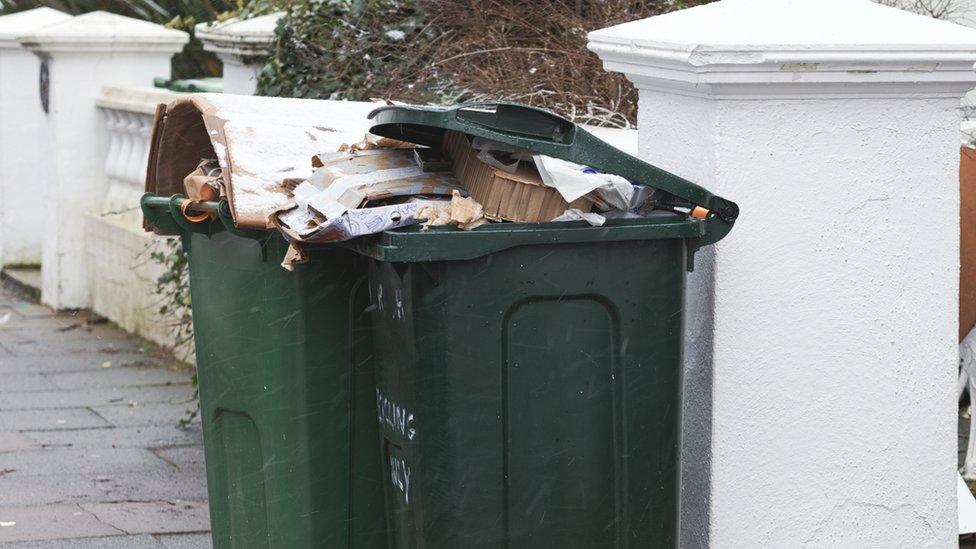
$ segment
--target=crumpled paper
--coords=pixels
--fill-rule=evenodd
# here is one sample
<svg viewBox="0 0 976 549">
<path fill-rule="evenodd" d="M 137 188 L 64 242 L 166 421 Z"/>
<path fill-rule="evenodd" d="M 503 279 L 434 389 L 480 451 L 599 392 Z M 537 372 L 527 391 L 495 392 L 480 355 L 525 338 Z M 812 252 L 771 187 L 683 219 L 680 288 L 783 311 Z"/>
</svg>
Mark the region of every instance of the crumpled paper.
<svg viewBox="0 0 976 549">
<path fill-rule="evenodd" d="M 601 226 L 605 223 L 606 219 L 605 217 L 599 214 L 590 212 L 582 212 L 581 210 L 573 208 L 574 209 L 568 209 L 562 214 L 551 220 L 554 222 L 562 222 L 583 220 L 587 222 L 592 226 Z"/>
<path fill-rule="evenodd" d="M 442 202 L 423 206 L 417 213 L 417 218 L 427 218 L 422 224 L 423 230 L 433 226 L 454 225 L 463 230 L 470 230 L 488 223 L 481 204 L 471 198 L 465 198 L 455 189 L 450 202 Z"/>
</svg>

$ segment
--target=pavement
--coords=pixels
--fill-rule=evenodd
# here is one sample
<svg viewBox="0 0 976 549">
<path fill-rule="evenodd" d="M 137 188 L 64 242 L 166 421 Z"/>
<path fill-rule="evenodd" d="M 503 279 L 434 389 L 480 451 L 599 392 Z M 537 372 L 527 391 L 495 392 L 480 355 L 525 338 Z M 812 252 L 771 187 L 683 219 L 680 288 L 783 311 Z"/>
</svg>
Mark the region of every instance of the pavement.
<svg viewBox="0 0 976 549">
<path fill-rule="evenodd" d="M 202 439 L 198 420 L 184 429 L 177 426 L 194 404 L 189 370 L 176 364 L 171 356 L 85 312 L 58 313 L 27 300 L 11 286 L 0 286 L 0 548 L 79 548 L 174 549 L 211 547 Z"/>
</svg>

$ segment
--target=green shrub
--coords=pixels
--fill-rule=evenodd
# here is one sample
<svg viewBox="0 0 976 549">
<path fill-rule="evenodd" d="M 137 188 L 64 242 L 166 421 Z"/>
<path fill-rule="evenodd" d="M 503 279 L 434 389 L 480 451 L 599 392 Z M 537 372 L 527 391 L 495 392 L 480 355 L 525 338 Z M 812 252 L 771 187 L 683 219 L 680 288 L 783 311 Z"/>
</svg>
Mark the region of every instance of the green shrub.
<svg viewBox="0 0 976 549">
<path fill-rule="evenodd" d="M 280 21 L 269 60 L 258 83 L 260 94 L 309 98 L 388 99 L 423 103 L 452 103 L 466 100 L 506 99 L 548 108 L 580 122 L 624 126 L 633 121 L 636 111 L 636 92 L 622 75 L 605 72 L 598 58 L 586 50 L 587 31 L 704 2 L 609 0 L 554 0 L 530 2 L 511 0 L 291 0 L 285 5 L 286 16 Z"/>
</svg>

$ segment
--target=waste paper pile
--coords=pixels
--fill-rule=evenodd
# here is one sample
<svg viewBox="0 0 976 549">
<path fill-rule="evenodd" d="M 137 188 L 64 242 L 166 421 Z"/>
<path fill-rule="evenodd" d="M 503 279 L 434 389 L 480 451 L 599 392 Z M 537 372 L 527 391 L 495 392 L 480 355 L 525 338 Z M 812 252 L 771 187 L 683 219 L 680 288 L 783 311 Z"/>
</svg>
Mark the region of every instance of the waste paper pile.
<svg viewBox="0 0 976 549">
<path fill-rule="evenodd" d="M 667 193 L 617 175 L 501 141 L 452 130 L 443 131 L 434 142 L 417 143 L 370 133 L 372 111 L 383 106 L 376 103 L 249 97 L 214 94 L 194 94 L 158 108 L 153 132 L 146 191 L 162 196 L 181 194 L 189 198 L 182 206 L 184 217 L 194 223 L 215 219 L 217 212 L 203 208 L 203 203 L 226 199 L 236 227 L 279 231 L 291 245 L 282 266 L 290 268 L 306 259 L 305 245 L 344 241 L 411 225 L 420 225 L 423 230 L 444 225 L 470 231 L 489 223 L 537 223 L 582 221 L 600 227 L 609 219 L 639 218 L 678 212 L 704 219 L 709 211 L 689 205 L 669 203 Z"/>
</svg>

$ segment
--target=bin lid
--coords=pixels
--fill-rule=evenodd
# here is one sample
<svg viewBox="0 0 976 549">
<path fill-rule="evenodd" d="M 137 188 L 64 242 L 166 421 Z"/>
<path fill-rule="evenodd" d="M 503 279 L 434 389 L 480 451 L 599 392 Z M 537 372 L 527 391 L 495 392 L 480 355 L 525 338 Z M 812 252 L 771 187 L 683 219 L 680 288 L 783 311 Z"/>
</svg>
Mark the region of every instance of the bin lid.
<svg viewBox="0 0 976 549">
<path fill-rule="evenodd" d="M 545 110 L 518 104 L 499 102 L 477 102 L 448 107 L 403 105 L 385 106 L 376 109 L 368 115 L 373 122 L 370 132 L 377 135 L 429 146 L 440 146 L 444 132 L 450 130 L 507 144 L 534 152 L 584 165 L 659 189 L 671 195 L 669 205 L 690 207 L 699 206 L 711 211 L 710 216 L 729 227 L 723 227 L 722 237 L 730 229 L 740 210 L 734 202 L 715 195 L 702 187 L 692 182 L 615 148 L 569 120 Z"/>
</svg>

